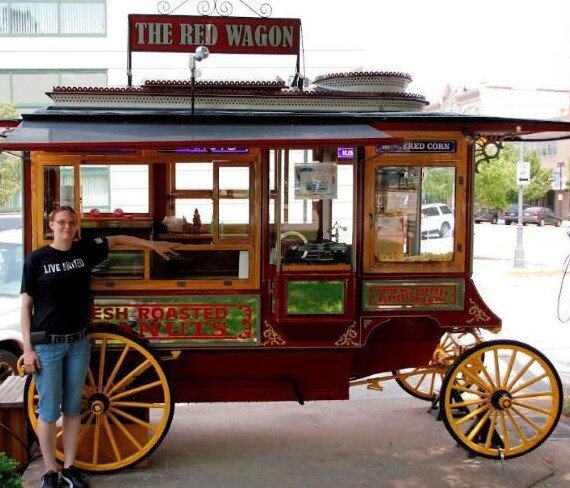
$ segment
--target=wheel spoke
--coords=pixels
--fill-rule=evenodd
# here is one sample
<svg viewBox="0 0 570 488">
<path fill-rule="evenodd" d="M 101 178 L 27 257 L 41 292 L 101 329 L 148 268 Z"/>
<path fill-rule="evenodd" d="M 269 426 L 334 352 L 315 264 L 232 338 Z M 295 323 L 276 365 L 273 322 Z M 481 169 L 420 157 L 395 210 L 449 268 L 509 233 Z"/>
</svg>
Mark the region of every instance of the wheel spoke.
<svg viewBox="0 0 570 488">
<path fill-rule="evenodd" d="M 92 462 L 95 466 L 98 462 L 99 454 L 100 427 L 100 416 L 96 416 L 95 419 L 94 435 L 93 442 L 93 449 Z"/>
<path fill-rule="evenodd" d="M 528 442 L 527 438 L 522 429 L 517 421 L 513 416 L 511 410 L 505 410 L 506 414 L 509 419 L 514 427 L 519 436 L 519 437 L 523 442 L 524 443 Z"/>
<path fill-rule="evenodd" d="M 476 373 L 472 373 L 469 369 L 476 369 L 472 367 L 474 366 L 466 366 L 462 371 L 462 373 L 466 376 L 465 380 L 469 379 L 476 384 L 485 391 L 489 391 L 493 389 L 489 386 L 489 385 L 485 383 L 481 377 Z M 484 369 L 484 364 L 483 367 Z"/>
<path fill-rule="evenodd" d="M 142 450 L 143 446 L 138 441 L 129 431 L 117 417 L 110 412 L 108 412 L 109 418 L 125 436 L 138 451 Z"/>
<path fill-rule="evenodd" d="M 139 365 L 128 374 L 125 376 L 108 391 L 108 396 L 110 396 L 116 391 L 122 388 L 127 386 L 145 371 L 152 366 L 151 360 L 147 359 Z"/>
<path fill-rule="evenodd" d="M 86 380 L 88 384 L 91 389 L 95 389 L 95 382 L 92 371 L 91 366 L 88 367 L 88 368 Z"/>
<path fill-rule="evenodd" d="M 103 415 L 102 421 L 106 431 L 113 450 L 115 457 L 116 461 L 120 461 L 121 460 L 121 456 L 118 448 L 116 440 L 108 421 L 106 417 L 104 416 Z"/>
<path fill-rule="evenodd" d="M 482 398 L 487 398 L 491 395 L 489 393 L 484 391 L 478 390 L 473 390 L 468 387 L 462 386 L 458 384 L 454 384 L 456 385 L 453 385 L 453 389 L 457 391 L 471 394 L 476 395 Z"/>
<path fill-rule="evenodd" d="M 493 350 L 493 354 L 494 352 L 495 372 L 496 384 L 499 388 L 501 386 L 500 365 L 497 348 Z"/>
<path fill-rule="evenodd" d="M 481 413 L 489 409 L 489 405 L 485 404 L 474 410 L 462 417 L 457 420 L 456 422 L 458 425 L 462 424 L 471 419 L 478 416 Z"/>
<path fill-rule="evenodd" d="M 124 390 L 124 391 L 116 395 L 109 397 L 109 399 L 113 402 L 118 399 L 138 393 L 160 386 L 162 386 L 162 382 L 159 380 L 157 381 L 128 390 Z"/>
<path fill-rule="evenodd" d="M 130 348 L 129 344 L 125 344 L 125 346 L 110 375 L 107 380 L 107 384 L 105 388 L 104 393 L 108 394 L 108 390 L 113 386 L 113 383 L 117 374 L 125 359 Z"/>
<path fill-rule="evenodd" d="M 509 390 L 512 390 L 514 385 L 518 382 L 518 381 L 526 372 L 535 361 L 535 359 L 531 357 L 527 363 L 519 372 L 508 385 L 506 388 Z"/>
<path fill-rule="evenodd" d="M 513 395 L 513 398 L 517 400 L 524 399 L 536 398 L 547 397 L 553 397 L 555 392 L 551 391 L 541 391 L 539 392 L 535 392 L 526 394 L 518 395 Z"/>
<path fill-rule="evenodd" d="M 419 378 L 414 387 L 414 389 L 419 390 L 421 384 L 426 377 L 428 373 L 426 372 L 425 372 L 419 376 Z"/>
<path fill-rule="evenodd" d="M 85 436 L 89 430 L 94 416 L 95 415 L 92 411 L 87 411 L 88 415 L 88 419 L 87 420 L 83 425 L 79 433 L 78 438 L 78 444 L 81 444 L 82 441 Z"/>
<path fill-rule="evenodd" d="M 480 418 L 476 425 L 470 430 L 467 436 L 467 438 L 471 441 L 473 441 L 473 438 L 476 436 L 487 421 L 491 413 L 491 409 L 487 409 L 487 410 L 484 415 Z"/>
<path fill-rule="evenodd" d="M 450 404 L 450 408 L 453 409 L 457 409 L 475 405 L 477 405 L 481 404 L 482 399 L 474 399 L 472 400 L 468 400 L 454 403 Z"/>
<path fill-rule="evenodd" d="M 156 426 L 151 423 L 142 420 L 117 408 L 113 407 L 112 406 L 111 411 L 115 414 L 127 419 L 144 427 L 153 431 L 156 431 Z"/>
<path fill-rule="evenodd" d="M 542 380 L 547 377 L 547 376 L 546 372 L 541 375 L 537 376 L 530 380 L 529 380 L 515 388 L 511 390 L 511 394 L 515 394 L 520 391 Z"/>
<path fill-rule="evenodd" d="M 138 408 L 145 408 L 164 409 L 165 405 L 162 403 L 158 403 L 136 402 L 130 402 L 112 402 L 113 407 L 117 407 Z"/>
<path fill-rule="evenodd" d="M 492 441 L 493 433 L 495 432 L 497 417 L 497 413 L 496 411 L 492 411 L 491 415 L 491 419 L 490 421 L 491 423 L 487 433 L 484 446 L 488 449 L 490 446 Z"/>
<path fill-rule="evenodd" d="M 551 410 L 533 405 L 514 400 L 513 399 L 513 404 L 526 409 L 540 413 L 541 413 L 548 416 L 551 414 Z"/>
<path fill-rule="evenodd" d="M 507 427 L 506 417 L 505 415 L 505 411 L 501 411 L 500 414 L 500 421 L 502 434 L 501 438 L 504 444 L 504 447 L 507 452 L 510 451 L 510 439 Z"/>
<path fill-rule="evenodd" d="M 525 422 L 530 426 L 538 433 L 540 433 L 542 429 L 539 425 L 527 416 L 522 413 L 519 409 L 513 407 L 512 409 L 514 413 L 515 413 Z"/>
<path fill-rule="evenodd" d="M 510 376 L 512 372 L 513 367 L 515 363 L 516 356 L 518 351 L 514 350 L 509 361 L 507 368 L 507 370 L 504 377 L 504 382 L 499 385 L 503 388 L 506 388 L 508 384 Z"/>
<path fill-rule="evenodd" d="M 104 337 L 102 340 L 100 353 L 99 356 L 99 364 L 98 385 L 99 391 L 103 390 L 104 369 L 107 349 L 107 338 Z"/>
</svg>

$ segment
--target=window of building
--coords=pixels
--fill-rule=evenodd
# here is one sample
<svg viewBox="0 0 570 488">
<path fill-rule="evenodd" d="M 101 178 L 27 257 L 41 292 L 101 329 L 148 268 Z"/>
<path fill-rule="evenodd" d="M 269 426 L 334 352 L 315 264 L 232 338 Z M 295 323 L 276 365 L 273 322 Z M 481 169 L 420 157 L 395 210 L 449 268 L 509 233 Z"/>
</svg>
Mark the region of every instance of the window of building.
<svg viewBox="0 0 570 488">
<path fill-rule="evenodd" d="M 101 87 L 107 86 L 107 70 L 0 70 L 0 87 L 1 101 L 13 104 L 21 111 L 43 107 L 51 104 L 51 100 L 45 93 L 52 91 L 55 86 L 78 86 Z"/>
<path fill-rule="evenodd" d="M 44 0 L 38 1 L 0 0 L 0 36 L 104 36 L 106 32 L 106 0 Z"/>
<path fill-rule="evenodd" d="M 557 156 L 557 143 L 550 141 L 552 142 L 545 142 L 535 143 L 534 148 L 539 156 L 545 157 L 552 156 Z"/>
</svg>

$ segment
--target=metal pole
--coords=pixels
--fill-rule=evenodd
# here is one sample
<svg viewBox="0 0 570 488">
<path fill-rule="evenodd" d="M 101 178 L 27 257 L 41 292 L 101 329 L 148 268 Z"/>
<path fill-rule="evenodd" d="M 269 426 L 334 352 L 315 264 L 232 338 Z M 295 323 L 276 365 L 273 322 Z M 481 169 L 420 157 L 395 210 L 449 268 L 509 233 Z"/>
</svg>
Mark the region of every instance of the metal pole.
<svg viewBox="0 0 570 488">
<path fill-rule="evenodd" d="M 190 61 L 191 83 L 191 111 L 192 117 L 194 114 L 194 107 L 195 103 L 194 99 L 195 95 L 195 78 L 196 60 L 194 55 L 190 53 Z"/>
<path fill-rule="evenodd" d="M 519 184 L 518 199 L 518 213 L 517 236 L 517 241 L 514 253 L 514 268 L 525 268 L 525 262 L 523 242 L 523 186 Z M 522 162 L 524 161 L 524 143 L 520 141 L 519 152 L 519 161 Z"/>
</svg>

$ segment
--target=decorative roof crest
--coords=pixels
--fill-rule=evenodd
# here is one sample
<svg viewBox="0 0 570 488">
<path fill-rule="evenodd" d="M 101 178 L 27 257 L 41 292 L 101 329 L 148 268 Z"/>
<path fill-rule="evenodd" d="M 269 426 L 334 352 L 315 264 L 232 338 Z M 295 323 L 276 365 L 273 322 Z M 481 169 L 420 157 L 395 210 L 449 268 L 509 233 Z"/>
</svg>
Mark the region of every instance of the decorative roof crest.
<svg viewBox="0 0 570 488">
<path fill-rule="evenodd" d="M 262 3 L 257 7 L 252 5 L 251 2 L 243 0 L 198 0 L 196 6 L 197 14 L 201 16 L 210 16 L 215 15 L 224 17 L 233 15 L 235 6 L 240 7 L 251 13 L 261 18 L 267 18 L 271 16 L 272 12 L 272 6 L 267 3 Z M 171 2 L 167 0 L 160 0 L 157 5 L 157 9 L 160 14 L 168 15 L 173 14 L 183 6 L 191 0 L 178 0 L 178 5 L 171 5 Z"/>
</svg>

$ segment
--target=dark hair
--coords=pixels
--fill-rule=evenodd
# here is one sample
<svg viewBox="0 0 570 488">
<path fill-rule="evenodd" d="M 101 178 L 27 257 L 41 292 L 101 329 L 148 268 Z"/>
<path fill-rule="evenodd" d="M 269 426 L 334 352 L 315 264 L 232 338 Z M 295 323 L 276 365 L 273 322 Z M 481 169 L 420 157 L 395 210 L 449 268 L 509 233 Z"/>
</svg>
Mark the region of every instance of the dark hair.
<svg viewBox="0 0 570 488">
<path fill-rule="evenodd" d="M 56 215 L 60 212 L 65 211 L 69 212 L 73 214 L 75 219 L 77 220 L 77 215 L 75 211 L 72 207 L 64 205 L 63 206 L 59 206 L 52 210 L 49 215 L 48 218 L 49 221 L 54 221 Z"/>
</svg>

